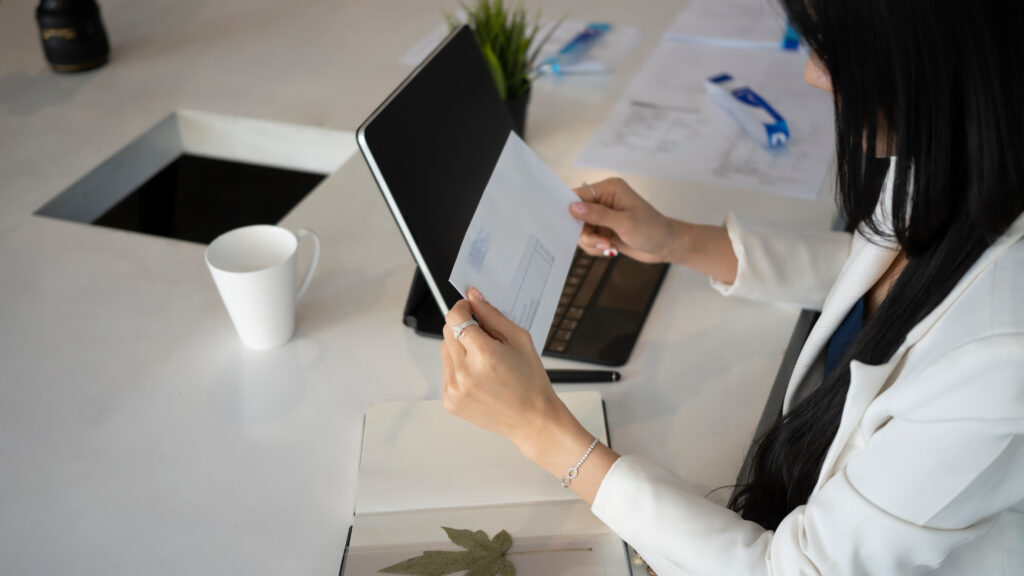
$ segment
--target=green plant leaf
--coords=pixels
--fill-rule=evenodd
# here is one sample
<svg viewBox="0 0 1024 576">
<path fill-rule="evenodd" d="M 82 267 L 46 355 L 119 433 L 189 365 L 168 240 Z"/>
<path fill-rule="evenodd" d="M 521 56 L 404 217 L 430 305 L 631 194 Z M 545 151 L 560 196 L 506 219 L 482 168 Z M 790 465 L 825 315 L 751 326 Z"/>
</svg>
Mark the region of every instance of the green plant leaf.
<svg viewBox="0 0 1024 576">
<path fill-rule="evenodd" d="M 512 538 L 507 531 L 503 530 L 496 534 L 492 540 L 485 532 L 442 527 L 452 542 L 466 550 L 460 551 L 426 551 L 417 556 L 379 570 L 380 573 L 400 574 L 416 576 L 443 576 L 465 570 L 464 576 L 516 576 L 515 566 L 504 556 L 512 544 Z"/>
<path fill-rule="evenodd" d="M 481 46 L 482 52 L 499 94 L 502 99 L 507 99 L 507 85 L 505 79 L 505 75 L 502 69 L 501 64 L 490 46 Z"/>
<path fill-rule="evenodd" d="M 539 37 L 541 11 L 530 15 L 520 3 L 516 8 L 507 7 L 503 0 L 476 0 L 472 8 L 463 2 L 459 4 L 466 13 L 466 22 L 473 31 L 502 98 L 506 100 L 512 100 L 521 96 L 529 90 L 532 80 L 536 77 L 535 62 L 540 51 L 550 38 L 557 26 L 553 27 L 543 37 Z M 564 15 L 557 24 L 564 20 Z"/>
</svg>

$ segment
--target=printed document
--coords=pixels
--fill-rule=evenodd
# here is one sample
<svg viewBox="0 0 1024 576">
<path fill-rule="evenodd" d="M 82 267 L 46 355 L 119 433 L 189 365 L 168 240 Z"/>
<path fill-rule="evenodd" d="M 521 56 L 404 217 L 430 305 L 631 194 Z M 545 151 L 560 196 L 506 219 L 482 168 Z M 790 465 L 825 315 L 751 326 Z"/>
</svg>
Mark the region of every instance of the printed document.
<svg viewBox="0 0 1024 576">
<path fill-rule="evenodd" d="M 538 354 L 543 348 L 583 224 L 569 214 L 569 206 L 579 199 L 514 132 L 510 134 L 464 238 L 449 281 L 464 296 L 474 286 L 509 319 L 530 333 Z"/>
<path fill-rule="evenodd" d="M 795 52 L 744 50 L 699 44 L 663 41 L 627 89 L 625 97 L 620 100 L 578 157 L 575 164 L 670 179 L 700 181 L 718 185 L 812 199 L 818 196 L 834 153 L 833 105 L 831 95 L 806 85 L 802 77 L 807 55 Z M 705 93 L 704 79 L 727 72 L 759 93 L 787 120 L 791 136 L 789 143 L 781 149 L 768 149 L 743 132 L 739 125 Z"/>
<path fill-rule="evenodd" d="M 781 8 L 764 0 L 691 0 L 664 36 L 667 40 L 702 43 L 740 48 L 780 49 L 786 28 L 784 14 Z"/>
</svg>

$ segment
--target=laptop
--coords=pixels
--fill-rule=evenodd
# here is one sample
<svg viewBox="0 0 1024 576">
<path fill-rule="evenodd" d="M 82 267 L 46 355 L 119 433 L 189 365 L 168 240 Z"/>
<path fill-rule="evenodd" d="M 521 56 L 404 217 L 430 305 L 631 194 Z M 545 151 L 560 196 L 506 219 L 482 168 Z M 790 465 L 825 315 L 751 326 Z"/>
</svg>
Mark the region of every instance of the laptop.
<svg viewBox="0 0 1024 576">
<path fill-rule="evenodd" d="M 467 25 L 454 30 L 387 98 L 357 130 L 358 145 L 417 264 L 403 320 L 419 333 L 440 337 L 446 312 L 462 297 L 448 281 L 463 238 L 513 125 L 508 109 L 496 89 L 473 34 Z M 613 259 L 593 258 L 578 249 L 543 351 L 545 355 L 612 366 L 623 365 L 629 357 L 667 269 L 667 265 L 649 265 L 621 256 Z"/>
</svg>

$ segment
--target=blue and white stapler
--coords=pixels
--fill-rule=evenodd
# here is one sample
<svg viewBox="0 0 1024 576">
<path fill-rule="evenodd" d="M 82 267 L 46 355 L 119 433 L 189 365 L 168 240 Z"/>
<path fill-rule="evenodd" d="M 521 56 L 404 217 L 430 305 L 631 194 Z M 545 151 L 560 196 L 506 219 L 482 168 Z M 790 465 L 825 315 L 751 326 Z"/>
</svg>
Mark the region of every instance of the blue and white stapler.
<svg viewBox="0 0 1024 576">
<path fill-rule="evenodd" d="M 709 96 L 732 116 L 746 133 L 768 148 L 778 148 L 786 145 L 790 136 L 787 122 L 768 102 L 752 89 L 737 82 L 731 75 L 723 73 L 709 78 L 704 83 Z"/>
</svg>

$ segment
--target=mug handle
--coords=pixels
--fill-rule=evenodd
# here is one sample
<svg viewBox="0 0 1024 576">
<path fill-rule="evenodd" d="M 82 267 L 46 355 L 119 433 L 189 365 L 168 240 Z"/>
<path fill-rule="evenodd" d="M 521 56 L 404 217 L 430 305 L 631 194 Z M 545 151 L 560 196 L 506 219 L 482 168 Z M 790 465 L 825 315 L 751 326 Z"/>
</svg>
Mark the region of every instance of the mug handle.
<svg viewBox="0 0 1024 576">
<path fill-rule="evenodd" d="M 314 231 L 307 229 L 300 229 L 295 233 L 300 243 L 304 237 L 309 236 L 314 240 L 314 250 L 312 259 L 308 268 L 302 280 L 295 297 L 297 303 L 304 295 L 309 285 L 315 270 L 317 266 L 320 253 L 320 240 L 318 236 Z"/>
</svg>

